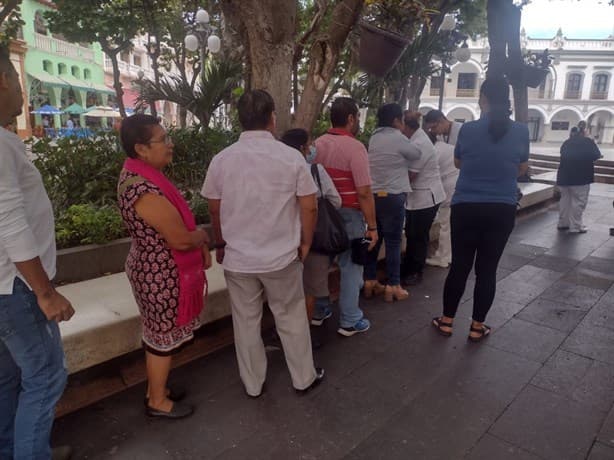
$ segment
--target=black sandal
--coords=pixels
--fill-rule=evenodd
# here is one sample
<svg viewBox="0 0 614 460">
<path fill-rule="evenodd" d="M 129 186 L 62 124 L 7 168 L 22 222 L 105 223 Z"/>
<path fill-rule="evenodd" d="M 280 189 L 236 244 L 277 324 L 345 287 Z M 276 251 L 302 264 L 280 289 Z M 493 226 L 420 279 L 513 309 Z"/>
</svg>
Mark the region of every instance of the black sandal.
<svg viewBox="0 0 614 460">
<path fill-rule="evenodd" d="M 446 337 L 450 337 L 452 335 L 452 331 L 446 331 L 441 328 L 444 327 L 453 328 L 453 323 L 444 322 L 442 317 L 436 317 L 432 319 L 432 326 L 436 329 L 439 334 Z"/>
<path fill-rule="evenodd" d="M 488 336 L 491 332 L 491 328 L 488 326 L 483 324 L 480 328 L 476 328 L 472 326 L 471 325 L 470 331 L 473 332 L 480 333 L 480 335 L 476 337 L 469 335 L 468 338 L 469 341 L 476 343 L 481 341 Z"/>
</svg>

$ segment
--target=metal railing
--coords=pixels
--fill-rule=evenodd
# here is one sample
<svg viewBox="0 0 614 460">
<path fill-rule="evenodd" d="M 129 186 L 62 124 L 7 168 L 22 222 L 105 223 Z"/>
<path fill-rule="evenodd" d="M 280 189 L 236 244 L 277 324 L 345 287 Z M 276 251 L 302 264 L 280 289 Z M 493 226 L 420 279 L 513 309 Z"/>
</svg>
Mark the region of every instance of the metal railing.
<svg viewBox="0 0 614 460">
<path fill-rule="evenodd" d="M 81 59 L 89 61 L 94 61 L 94 54 L 93 50 L 45 35 L 37 33 L 35 33 L 35 47 L 41 50 L 58 55 L 64 56 L 77 59 Z"/>
<path fill-rule="evenodd" d="M 603 100 L 607 99 L 608 96 L 608 92 L 606 91 L 591 91 L 590 98 L 591 99 L 599 100 Z"/>
<path fill-rule="evenodd" d="M 565 93 L 564 98 L 567 99 L 580 99 L 581 97 L 581 90 L 566 90 Z"/>
<path fill-rule="evenodd" d="M 475 97 L 476 95 L 476 89 L 462 89 L 458 88 L 456 91 L 456 97 Z"/>
</svg>

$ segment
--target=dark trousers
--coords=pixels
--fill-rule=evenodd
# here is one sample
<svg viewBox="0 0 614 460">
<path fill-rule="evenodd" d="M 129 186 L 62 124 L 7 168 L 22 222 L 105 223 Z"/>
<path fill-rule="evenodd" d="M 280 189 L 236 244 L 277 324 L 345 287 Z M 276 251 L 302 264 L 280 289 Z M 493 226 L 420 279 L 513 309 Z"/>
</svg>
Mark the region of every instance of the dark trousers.
<svg viewBox="0 0 614 460">
<path fill-rule="evenodd" d="M 429 233 L 439 207 L 439 204 L 429 208 L 417 210 L 406 210 L 405 219 L 406 250 L 404 260 L 403 269 L 404 275 L 422 274 L 426 262 L 429 240 Z"/>
<path fill-rule="evenodd" d="M 497 203 L 462 203 L 451 206 L 451 219 L 452 263 L 445 283 L 443 299 L 444 309 L 444 315 L 451 318 L 455 317 L 458 306 L 465 289 L 467 279 L 471 269 L 475 265 L 476 280 L 474 294 L 473 321 L 484 322 L 487 314 L 493 303 L 496 287 L 496 272 L 499 261 L 515 223 L 516 207 L 512 205 Z"/>
</svg>

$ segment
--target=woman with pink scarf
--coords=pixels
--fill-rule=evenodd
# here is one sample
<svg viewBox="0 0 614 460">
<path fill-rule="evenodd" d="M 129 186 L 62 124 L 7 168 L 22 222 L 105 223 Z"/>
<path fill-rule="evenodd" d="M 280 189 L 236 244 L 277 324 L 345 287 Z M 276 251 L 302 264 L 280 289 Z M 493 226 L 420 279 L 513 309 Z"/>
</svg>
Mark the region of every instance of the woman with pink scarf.
<svg viewBox="0 0 614 460">
<path fill-rule="evenodd" d="M 122 145 L 127 155 L 118 183 L 118 199 L 121 215 L 132 239 L 132 245 L 126 261 L 126 272 L 142 317 L 143 333 L 142 340 L 146 353 L 148 385 L 145 403 L 147 416 L 176 419 L 187 417 L 193 413 L 193 406 L 179 402 L 185 395 L 185 391 L 167 387 L 172 355 L 184 344 L 194 338 L 193 332 L 200 326 L 199 315 L 203 308 L 207 282 L 204 270 L 211 266 L 207 232 L 196 228 L 194 217 L 181 193 L 161 172 L 171 162 L 173 155 L 173 144 L 164 129 L 155 117 L 139 114 L 123 120 L 120 132 Z"/>
</svg>

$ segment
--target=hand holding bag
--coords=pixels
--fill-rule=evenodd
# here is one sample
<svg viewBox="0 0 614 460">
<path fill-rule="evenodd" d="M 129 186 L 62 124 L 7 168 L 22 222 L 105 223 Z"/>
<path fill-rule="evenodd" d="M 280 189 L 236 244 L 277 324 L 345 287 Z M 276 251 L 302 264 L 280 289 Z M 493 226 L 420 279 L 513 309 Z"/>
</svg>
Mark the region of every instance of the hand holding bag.
<svg viewBox="0 0 614 460">
<path fill-rule="evenodd" d="M 319 172 L 316 164 L 311 165 L 311 172 L 321 192 L 321 196 L 318 200 L 318 215 L 311 248 L 312 252 L 333 256 L 342 253 L 350 248 L 350 242 L 345 228 L 345 224 L 342 218 L 335 208 L 323 195 Z"/>
</svg>

